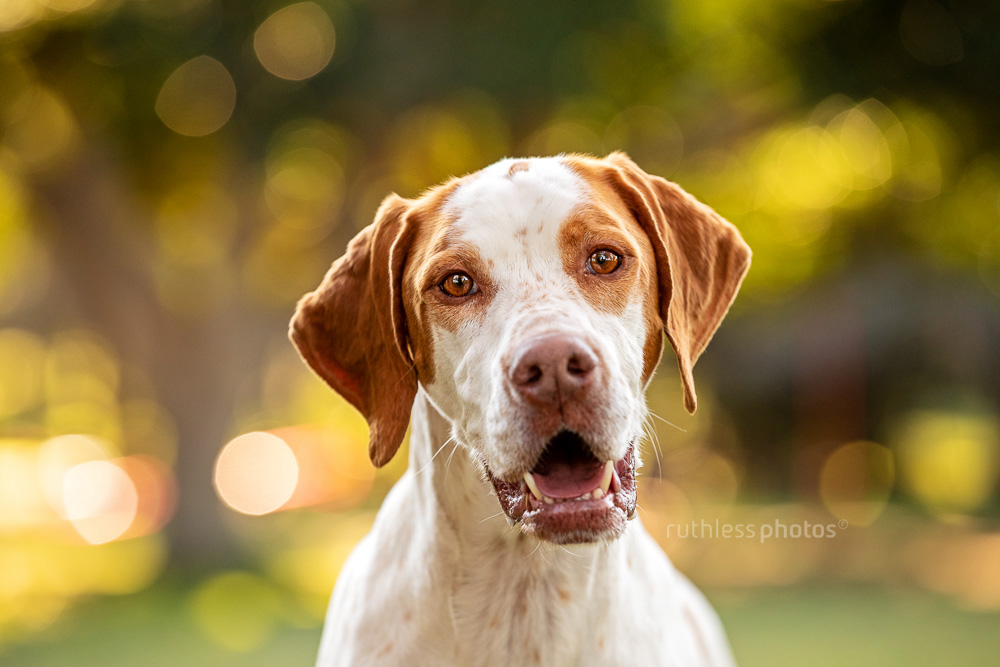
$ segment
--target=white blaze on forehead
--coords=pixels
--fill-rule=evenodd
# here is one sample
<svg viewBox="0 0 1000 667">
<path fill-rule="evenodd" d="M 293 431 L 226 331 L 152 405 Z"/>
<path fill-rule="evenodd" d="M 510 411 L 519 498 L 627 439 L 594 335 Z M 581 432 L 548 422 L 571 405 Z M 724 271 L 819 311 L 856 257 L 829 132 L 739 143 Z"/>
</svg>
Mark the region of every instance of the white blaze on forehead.
<svg viewBox="0 0 1000 667">
<path fill-rule="evenodd" d="M 523 269 L 526 251 L 531 255 L 544 255 L 548 260 L 558 262 L 557 238 L 560 227 L 574 209 L 585 200 L 585 188 L 581 178 L 558 158 L 533 158 L 529 159 L 505 159 L 480 171 L 452 193 L 445 207 L 446 211 L 455 216 L 453 227 L 459 238 L 473 244 L 500 268 Z"/>
</svg>

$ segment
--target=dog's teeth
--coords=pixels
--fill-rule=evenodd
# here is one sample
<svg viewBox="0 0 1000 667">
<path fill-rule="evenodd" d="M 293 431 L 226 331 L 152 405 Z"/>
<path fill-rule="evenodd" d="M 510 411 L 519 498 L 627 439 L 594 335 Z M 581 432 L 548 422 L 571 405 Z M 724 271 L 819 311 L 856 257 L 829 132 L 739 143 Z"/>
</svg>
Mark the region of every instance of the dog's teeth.
<svg viewBox="0 0 1000 667">
<path fill-rule="evenodd" d="M 606 462 L 601 482 L 598 488 L 601 491 L 602 495 L 607 492 L 611 483 L 614 472 L 614 467 L 613 462 L 610 460 Z"/>
<path fill-rule="evenodd" d="M 553 504 L 554 500 L 550 497 L 546 496 L 543 496 L 544 502 L 547 504 Z"/>
<path fill-rule="evenodd" d="M 538 488 L 533 476 L 530 472 L 524 473 L 524 479 L 528 488 L 534 497 L 539 500 L 542 500 L 543 495 Z"/>
<path fill-rule="evenodd" d="M 603 497 L 604 493 L 601 488 L 596 488 L 592 493 L 593 498 L 595 499 L 599 499 Z"/>
<path fill-rule="evenodd" d="M 616 470 L 613 473 L 611 483 L 611 490 L 616 493 L 620 491 L 621 487 L 621 483 L 620 478 Z"/>
</svg>

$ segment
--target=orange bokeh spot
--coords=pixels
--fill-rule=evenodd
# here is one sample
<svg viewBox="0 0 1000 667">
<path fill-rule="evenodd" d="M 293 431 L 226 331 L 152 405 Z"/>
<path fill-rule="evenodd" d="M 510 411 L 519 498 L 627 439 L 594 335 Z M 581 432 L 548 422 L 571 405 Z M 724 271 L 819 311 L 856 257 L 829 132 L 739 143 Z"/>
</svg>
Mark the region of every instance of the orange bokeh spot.
<svg viewBox="0 0 1000 667">
<path fill-rule="evenodd" d="M 222 449 L 216 462 L 214 481 L 218 495 L 229 507 L 244 514 L 261 515 L 278 510 L 292 497 L 299 480 L 299 464 L 292 450 L 284 440 L 270 433 L 253 432 L 235 438 Z"/>
</svg>

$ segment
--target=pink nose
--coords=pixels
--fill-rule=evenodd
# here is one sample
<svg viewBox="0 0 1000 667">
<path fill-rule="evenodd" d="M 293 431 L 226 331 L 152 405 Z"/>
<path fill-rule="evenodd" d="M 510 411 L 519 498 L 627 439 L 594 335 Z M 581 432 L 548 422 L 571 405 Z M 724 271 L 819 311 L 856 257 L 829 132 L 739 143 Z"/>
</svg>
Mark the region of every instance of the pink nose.
<svg viewBox="0 0 1000 667">
<path fill-rule="evenodd" d="M 598 360 L 592 349 L 582 340 L 574 336 L 563 334 L 552 334 L 528 340 L 519 348 L 509 369 L 509 380 L 516 391 L 527 400 L 539 407 L 559 406 L 585 393 L 598 374 Z"/>
</svg>

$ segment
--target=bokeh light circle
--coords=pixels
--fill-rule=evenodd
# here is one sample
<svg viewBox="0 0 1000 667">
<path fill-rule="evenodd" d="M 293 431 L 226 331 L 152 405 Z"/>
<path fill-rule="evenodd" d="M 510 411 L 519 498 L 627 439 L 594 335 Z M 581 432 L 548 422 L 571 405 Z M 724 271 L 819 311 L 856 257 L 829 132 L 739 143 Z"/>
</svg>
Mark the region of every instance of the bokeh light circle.
<svg viewBox="0 0 1000 667">
<path fill-rule="evenodd" d="M 836 449 L 825 461 L 820 473 L 819 492 L 823 503 L 834 516 L 856 526 L 868 526 L 884 511 L 892 491 L 895 478 L 895 460 L 891 451 L 882 445 L 865 441 L 846 443 Z"/>
<path fill-rule="evenodd" d="M 138 506 L 138 494 L 134 482 L 122 468 L 109 461 L 97 460 L 79 464 L 70 469 L 63 478 L 63 500 L 67 517 L 81 536 L 91 544 L 104 544 L 122 536 L 129 528 L 136 517 Z"/>
<path fill-rule="evenodd" d="M 241 513 L 252 515 L 260 515 L 272 512 L 280 508 L 292 497 L 299 479 L 299 465 L 293 452 L 286 442 L 273 434 L 261 432 L 253 432 L 235 438 L 222 449 L 216 462 L 214 481 L 218 495 L 228 506 Z"/>
<path fill-rule="evenodd" d="M 208 56 L 199 56 L 181 65 L 167 79 L 161 88 L 155 104 L 156 113 L 165 125 L 178 134 L 195 137 L 211 134 L 226 124 L 233 113 L 236 97 L 236 87 L 231 75 L 222 63 Z"/>
<path fill-rule="evenodd" d="M 261 24 L 254 35 L 254 50 L 262 66 L 275 76 L 289 80 L 302 80 L 312 77 L 324 69 L 332 57 L 336 40 L 335 29 L 329 17 L 320 6 L 312 2 L 303 2 L 287 6 L 274 13 Z"/>
</svg>

